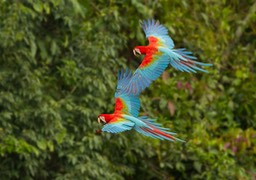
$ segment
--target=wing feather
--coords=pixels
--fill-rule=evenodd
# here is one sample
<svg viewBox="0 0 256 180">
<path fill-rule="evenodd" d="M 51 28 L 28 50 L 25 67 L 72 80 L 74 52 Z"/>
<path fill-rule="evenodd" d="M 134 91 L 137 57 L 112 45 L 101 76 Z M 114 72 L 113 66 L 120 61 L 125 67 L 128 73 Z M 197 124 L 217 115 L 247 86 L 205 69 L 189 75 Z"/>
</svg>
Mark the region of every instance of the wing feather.
<svg viewBox="0 0 256 180">
<path fill-rule="evenodd" d="M 132 78 L 132 72 L 127 69 L 126 71 L 120 71 L 118 74 L 118 82 L 116 91 L 115 96 L 115 101 L 116 103 L 115 108 L 115 112 L 120 112 L 126 114 L 131 115 L 135 117 L 138 117 L 140 106 L 140 101 L 137 95 L 128 94 L 123 91 L 127 86 Z"/>
<path fill-rule="evenodd" d="M 112 120 L 109 123 L 104 125 L 102 129 L 103 132 L 118 133 L 125 131 L 130 130 L 133 128 L 134 124 L 134 123 L 123 118 L 116 118 Z"/>
<path fill-rule="evenodd" d="M 130 80 L 128 84 L 124 89 L 125 93 L 129 94 L 138 95 L 146 88 L 155 80 L 161 75 L 168 65 L 169 63 L 169 58 L 163 53 L 158 53 L 160 52 L 153 54 L 146 54 L 141 64 L 134 73 Z"/>
<path fill-rule="evenodd" d="M 159 39 L 170 48 L 172 48 L 174 47 L 174 43 L 170 36 L 168 34 L 168 29 L 162 25 L 160 24 L 158 20 L 156 22 L 153 18 L 152 20 L 148 19 L 147 22 L 145 19 L 142 23 L 142 27 L 145 33 L 147 38 L 149 38 L 151 36 L 155 37 Z"/>
</svg>

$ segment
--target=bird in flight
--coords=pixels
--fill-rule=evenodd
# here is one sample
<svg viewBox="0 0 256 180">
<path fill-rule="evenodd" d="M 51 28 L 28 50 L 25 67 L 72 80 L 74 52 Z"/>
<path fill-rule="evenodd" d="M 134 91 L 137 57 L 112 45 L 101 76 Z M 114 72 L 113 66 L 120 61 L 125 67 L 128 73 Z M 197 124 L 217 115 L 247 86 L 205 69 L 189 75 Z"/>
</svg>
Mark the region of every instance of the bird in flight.
<svg viewBox="0 0 256 180">
<path fill-rule="evenodd" d="M 191 52 L 188 51 L 184 48 L 178 49 L 174 49 L 174 43 L 172 39 L 168 34 L 167 28 L 160 24 L 159 21 L 151 20 L 144 20 L 141 24 L 145 34 L 148 39 L 149 43 L 147 46 L 136 46 L 133 50 L 134 55 L 145 55 L 141 63 L 134 73 L 132 78 L 129 83 L 124 90 L 126 92 L 129 94 L 131 93 L 135 95 L 138 94 L 151 84 L 151 82 L 159 77 L 168 66 L 169 64 L 176 69 L 183 72 L 196 73 L 197 71 L 206 72 L 208 71 L 197 66 L 212 66 L 212 64 L 199 62 L 195 60 L 198 59 L 193 56 Z"/>
<path fill-rule="evenodd" d="M 160 123 L 156 123 L 154 119 L 151 119 L 146 116 L 139 116 L 140 105 L 140 101 L 137 95 L 125 93 L 123 90 L 129 83 L 133 76 L 132 72 L 127 69 L 126 71 L 120 71 L 118 74 L 118 79 L 117 86 L 115 94 L 115 108 L 114 113 L 110 114 L 100 114 L 98 117 L 98 123 L 105 123 L 101 131 L 103 132 L 118 133 L 134 129 L 137 132 L 149 137 L 163 140 L 176 141 L 183 141 L 173 136 L 177 133 L 170 132 L 169 128 L 164 128 Z"/>
</svg>

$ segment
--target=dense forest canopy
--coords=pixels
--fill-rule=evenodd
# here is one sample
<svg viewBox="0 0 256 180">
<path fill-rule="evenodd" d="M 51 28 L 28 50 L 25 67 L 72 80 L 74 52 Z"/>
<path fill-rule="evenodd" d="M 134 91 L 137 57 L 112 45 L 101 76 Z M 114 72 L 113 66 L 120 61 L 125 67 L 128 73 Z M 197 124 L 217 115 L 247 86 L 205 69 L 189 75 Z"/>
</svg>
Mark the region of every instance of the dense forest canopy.
<svg viewBox="0 0 256 180">
<path fill-rule="evenodd" d="M 239 1 L 213 0 L 200 0 L 195 2 L 187 0 L 138 0 L 125 1 L 111 0 L 105 1 L 65 0 L 39 1 L 35 0 L 19 1 L 0 0 L 0 175 L 1 179 L 177 179 L 256 179 L 256 83 L 255 79 L 256 55 L 256 3 L 252 0 Z M 131 53 L 134 46 L 148 44 L 140 25 L 141 20 L 155 18 L 168 28 L 177 49 L 183 47 L 191 51 L 202 62 L 214 64 L 208 70 L 209 74 L 203 73 L 191 74 L 178 71 L 171 67 L 141 95 L 141 113 L 156 119 L 177 134 L 186 143 L 174 143 L 147 138 L 133 131 L 116 134 L 103 133 L 99 134 L 94 132 L 102 127 L 97 122 L 97 116 L 102 113 L 112 113 L 114 108 L 114 96 L 118 70 L 128 67 L 135 71 L 143 57 L 136 57 Z"/>
</svg>

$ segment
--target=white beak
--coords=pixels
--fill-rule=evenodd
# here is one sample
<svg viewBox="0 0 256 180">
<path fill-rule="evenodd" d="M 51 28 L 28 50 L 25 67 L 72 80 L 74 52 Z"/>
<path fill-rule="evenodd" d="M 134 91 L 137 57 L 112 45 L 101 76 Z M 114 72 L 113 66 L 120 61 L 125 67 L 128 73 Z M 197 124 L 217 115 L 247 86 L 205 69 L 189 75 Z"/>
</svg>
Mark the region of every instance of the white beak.
<svg viewBox="0 0 256 180">
<path fill-rule="evenodd" d="M 140 50 L 136 48 L 137 49 L 133 49 L 133 53 L 136 57 L 138 53 L 140 56 L 141 54 Z"/>
<path fill-rule="evenodd" d="M 98 122 L 100 125 L 102 120 L 103 123 L 107 123 L 106 122 L 104 117 L 98 117 Z"/>
</svg>

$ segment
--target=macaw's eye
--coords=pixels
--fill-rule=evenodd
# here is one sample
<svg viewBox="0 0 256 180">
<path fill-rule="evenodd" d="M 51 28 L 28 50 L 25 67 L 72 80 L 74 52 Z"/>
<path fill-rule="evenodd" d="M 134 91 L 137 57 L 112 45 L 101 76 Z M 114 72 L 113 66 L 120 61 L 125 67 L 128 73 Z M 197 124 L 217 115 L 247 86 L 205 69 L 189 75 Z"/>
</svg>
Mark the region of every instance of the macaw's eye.
<svg viewBox="0 0 256 180">
<path fill-rule="evenodd" d="M 98 116 L 98 122 L 100 125 L 101 121 L 105 124 L 106 123 L 105 118 L 104 116 L 100 116 L 99 118 Z"/>
<path fill-rule="evenodd" d="M 141 55 L 141 53 L 139 49 L 138 48 L 134 48 L 136 49 L 133 49 L 133 52 L 135 56 L 140 55 Z"/>
</svg>

